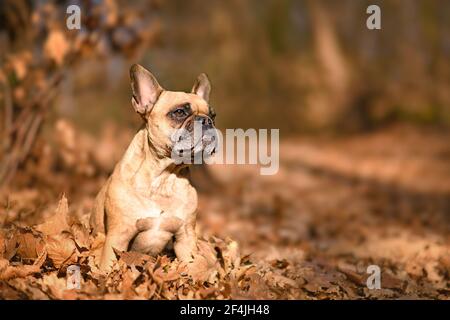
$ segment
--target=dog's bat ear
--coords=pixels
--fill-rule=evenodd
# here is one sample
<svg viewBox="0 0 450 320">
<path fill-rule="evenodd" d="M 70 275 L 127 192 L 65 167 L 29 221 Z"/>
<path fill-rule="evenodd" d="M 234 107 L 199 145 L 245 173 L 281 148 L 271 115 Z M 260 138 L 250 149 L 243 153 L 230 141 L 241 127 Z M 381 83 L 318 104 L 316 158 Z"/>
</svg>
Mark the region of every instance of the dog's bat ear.
<svg viewBox="0 0 450 320">
<path fill-rule="evenodd" d="M 130 75 L 132 91 L 132 103 L 135 111 L 142 115 L 143 115 L 151 111 L 152 108 L 156 102 L 163 89 L 159 84 L 154 76 L 150 72 L 140 65 L 134 64 L 130 69 Z"/>
<path fill-rule="evenodd" d="M 206 74 L 202 72 L 197 78 L 196 82 L 193 87 L 192 89 L 192 93 L 194 93 L 201 97 L 207 102 L 209 102 L 209 98 L 211 90 L 211 85 L 209 80 Z"/>
</svg>

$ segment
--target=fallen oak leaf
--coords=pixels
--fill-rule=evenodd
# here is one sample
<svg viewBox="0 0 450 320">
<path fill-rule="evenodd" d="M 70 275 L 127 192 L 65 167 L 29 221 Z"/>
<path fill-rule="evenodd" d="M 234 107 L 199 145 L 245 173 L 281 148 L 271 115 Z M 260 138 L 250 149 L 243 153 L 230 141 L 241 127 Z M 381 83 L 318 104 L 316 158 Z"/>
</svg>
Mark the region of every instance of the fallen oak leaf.
<svg viewBox="0 0 450 320">
<path fill-rule="evenodd" d="M 213 287 L 201 287 L 198 291 L 201 298 L 205 299 L 208 298 L 213 297 L 216 295 L 217 289 Z"/>
<path fill-rule="evenodd" d="M 149 283 L 148 286 L 148 291 L 147 293 L 148 299 L 151 299 L 155 294 L 158 287 L 159 286 L 155 283 Z"/>
<path fill-rule="evenodd" d="M 257 273 L 253 273 L 244 280 L 239 283 L 234 282 L 231 288 L 231 298 L 234 299 L 270 299 L 270 289 L 267 285 L 263 278 Z M 246 287 L 246 289 L 241 289 L 242 285 Z"/>
<path fill-rule="evenodd" d="M 159 284 L 164 284 L 162 283 L 167 282 L 174 281 L 180 278 L 180 274 L 177 269 L 171 269 L 170 266 L 166 265 L 167 266 L 161 266 L 159 267 L 155 270 L 149 273 L 155 282 Z"/>
<path fill-rule="evenodd" d="M 60 234 L 65 231 L 70 231 L 71 229 L 68 220 L 68 214 L 69 210 L 67 198 L 63 195 L 59 202 L 56 210 L 54 215 L 50 217 L 47 221 L 41 224 L 36 226 L 35 229 L 41 232 L 46 235 L 51 236 Z"/>
<path fill-rule="evenodd" d="M 40 269 L 45 260 L 46 254 L 44 251 L 41 256 L 37 259 L 35 264 L 31 265 L 27 265 L 11 266 L 8 260 L 4 259 L 0 259 L 0 280 L 9 280 L 15 278 L 22 278 L 27 276 L 31 274 L 40 272 Z"/>
<path fill-rule="evenodd" d="M 285 259 L 280 259 L 282 260 L 276 259 L 271 261 L 270 262 L 271 266 L 278 269 L 285 269 L 289 264 L 289 262 Z"/>
<path fill-rule="evenodd" d="M 232 274 L 232 278 L 236 279 L 237 281 L 242 280 L 245 276 L 249 276 L 257 271 L 256 266 L 252 264 L 248 264 L 250 265 L 241 266 L 233 276 Z"/>
<path fill-rule="evenodd" d="M 10 266 L 8 261 L 3 259 L 1 260 L 0 261 L 0 280 L 8 280 L 14 278 L 18 278 L 18 277 L 22 278 L 34 273 L 36 273 L 40 271 L 40 266 L 30 265 Z M 9 264 L 5 266 L 5 262 Z"/>
<path fill-rule="evenodd" d="M 224 241 L 226 242 L 221 241 L 222 246 L 221 244 L 219 247 L 221 251 L 221 255 L 223 259 L 224 263 L 225 272 L 228 273 L 239 268 L 240 266 L 241 260 L 239 250 L 239 246 L 237 242 L 228 238 Z"/>
<path fill-rule="evenodd" d="M 182 262 L 181 265 L 185 266 L 187 275 L 191 277 L 194 282 L 208 282 L 212 283 L 219 272 L 219 270 L 223 270 L 218 262 L 216 257 L 210 251 L 206 245 L 199 244 L 199 252 L 195 255 L 191 261 L 186 262 Z"/>
<path fill-rule="evenodd" d="M 29 297 L 25 292 L 21 290 L 17 290 L 16 288 L 11 286 L 7 281 L 0 281 L 0 299 L 5 300 L 22 300 L 29 299 Z"/>
<path fill-rule="evenodd" d="M 155 260 L 154 258 L 148 255 L 141 253 L 133 251 L 121 252 L 123 251 L 116 250 L 114 247 L 114 251 L 116 255 L 116 257 L 124 262 L 129 266 L 135 265 L 134 266 L 142 267 L 149 261 Z"/>
<path fill-rule="evenodd" d="M 405 282 L 395 277 L 389 273 L 387 272 L 383 272 L 381 275 L 381 286 L 382 288 L 395 289 L 403 289 Z"/>
<path fill-rule="evenodd" d="M 7 242 L 6 236 L 3 230 L 0 229 L 0 257 L 4 257 L 3 256 L 6 251 Z"/>
<path fill-rule="evenodd" d="M 189 288 L 185 288 L 184 286 L 180 286 L 177 291 L 178 299 L 181 300 L 194 300 L 194 291 Z"/>
<path fill-rule="evenodd" d="M 125 270 L 123 276 L 122 283 L 121 283 L 123 298 L 126 299 L 131 299 L 136 296 L 136 293 L 133 287 L 133 284 L 135 279 L 132 275 L 128 270 Z"/>
<path fill-rule="evenodd" d="M 56 271 L 51 273 L 44 274 L 42 278 L 38 279 L 37 281 L 41 286 L 44 293 L 48 295 L 53 299 L 64 299 L 64 293 L 67 289 L 67 283 L 65 278 L 58 278 Z"/>
<path fill-rule="evenodd" d="M 297 288 L 299 287 L 298 283 L 294 280 L 281 275 L 274 272 L 268 272 L 265 276 L 265 280 L 269 283 L 273 283 L 282 288 L 289 288 L 287 287 Z"/>
<path fill-rule="evenodd" d="M 156 284 L 147 280 L 139 284 L 138 284 L 134 290 L 138 296 L 142 298 L 147 300 L 151 298 L 154 294 L 156 290 L 157 286 Z M 136 284 L 136 279 L 135 282 Z"/>
<path fill-rule="evenodd" d="M 180 267 L 185 269 L 187 274 L 192 278 L 194 282 L 203 282 L 207 281 L 212 283 L 214 278 L 221 271 L 223 274 L 224 272 L 219 263 L 216 255 L 216 251 L 211 243 L 203 240 L 198 240 L 197 245 L 198 250 L 191 261 L 186 261 L 182 262 Z"/>
<path fill-rule="evenodd" d="M 314 274 L 310 274 L 302 276 L 303 280 L 307 282 L 306 283 L 302 288 L 311 293 L 320 293 L 323 289 L 327 289 L 334 286 L 324 275 L 325 274 L 317 273 L 312 273 Z"/>
<path fill-rule="evenodd" d="M 90 235 L 90 242 L 91 244 L 89 253 L 93 256 L 93 264 L 99 265 L 100 263 L 101 256 L 103 247 L 105 241 L 105 237 L 104 233 L 98 233 L 98 234 L 94 236 Z"/>
<path fill-rule="evenodd" d="M 46 242 L 45 247 L 47 251 L 49 259 L 51 259 L 55 267 L 59 268 L 64 265 L 69 264 L 75 263 L 77 259 L 77 249 L 75 243 L 70 234 L 66 232 L 58 235 L 50 236 L 46 237 Z"/>
<path fill-rule="evenodd" d="M 0 236 L 0 257 L 2 257 L 7 260 L 11 260 L 12 257 L 16 255 L 19 245 L 18 241 L 17 243 L 17 239 L 13 234 L 8 237 L 4 234 Z"/>
<path fill-rule="evenodd" d="M 369 274 L 364 274 L 358 273 L 350 267 L 343 266 L 338 266 L 338 270 L 345 274 L 348 280 L 359 286 L 366 286 L 366 284 Z M 388 272 L 383 272 L 381 275 L 381 287 L 389 289 L 402 289 L 404 285 L 404 281 L 396 278 Z"/>
<path fill-rule="evenodd" d="M 39 257 L 45 249 L 45 244 L 42 237 L 32 232 L 32 230 L 19 228 L 13 236 L 17 244 L 17 248 L 16 253 L 24 260 L 33 260 Z"/>
<path fill-rule="evenodd" d="M 71 233 L 73 234 L 74 240 L 79 250 L 82 251 L 89 250 L 90 244 L 89 246 L 90 241 L 89 236 L 89 231 L 80 223 L 78 222 L 71 225 Z"/>
<path fill-rule="evenodd" d="M 33 264 L 34 266 L 38 266 L 39 268 L 43 265 L 47 258 L 47 252 L 45 249 L 41 254 L 35 261 Z"/>
<path fill-rule="evenodd" d="M 359 286 L 365 286 L 366 282 L 368 276 L 360 274 L 350 268 L 342 266 L 338 266 L 338 270 L 344 274 L 347 278 L 350 281 Z"/>
</svg>

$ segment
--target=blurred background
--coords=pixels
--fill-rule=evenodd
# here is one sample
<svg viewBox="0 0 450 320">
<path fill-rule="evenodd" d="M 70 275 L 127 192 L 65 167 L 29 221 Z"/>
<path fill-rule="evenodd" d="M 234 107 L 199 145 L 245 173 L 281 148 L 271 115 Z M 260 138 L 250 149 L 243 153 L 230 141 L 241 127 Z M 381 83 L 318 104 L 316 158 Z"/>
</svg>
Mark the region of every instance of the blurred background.
<svg viewBox="0 0 450 320">
<path fill-rule="evenodd" d="M 87 214 L 97 192 L 139 127 L 141 121 L 131 108 L 128 70 L 132 63 L 139 63 L 153 72 L 162 86 L 170 90 L 190 91 L 198 74 L 206 71 L 212 83 L 211 105 L 217 110 L 217 128 L 280 128 L 280 171 L 276 176 L 260 177 L 256 166 L 217 166 L 198 168 L 194 180 L 200 191 L 200 225 L 204 233 L 237 239 L 245 253 L 251 253 L 258 263 L 287 278 L 296 280 L 305 269 L 304 261 L 315 262 L 307 267 L 323 278 L 319 284 L 310 279 L 294 291 L 279 293 L 278 297 L 366 297 L 372 294 L 365 291 L 333 291 L 321 275 L 336 272 L 355 276 L 354 265 L 376 262 L 390 268 L 391 288 L 379 295 L 384 297 L 417 296 L 444 298 L 449 294 L 450 166 L 450 2 L 436 0 L 384 1 L 220 0 L 201 1 L 161 0 L 121 1 L 117 0 L 59 1 L 3 0 L 0 9 L 0 184 L 4 189 L 2 215 L 4 223 L 19 222 L 30 224 L 40 219 L 61 193 L 66 192 L 74 210 Z M 81 30 L 67 30 L 66 9 L 72 3 L 81 7 Z M 381 7 L 381 30 L 368 30 L 366 7 L 375 3 Z"/>
</svg>

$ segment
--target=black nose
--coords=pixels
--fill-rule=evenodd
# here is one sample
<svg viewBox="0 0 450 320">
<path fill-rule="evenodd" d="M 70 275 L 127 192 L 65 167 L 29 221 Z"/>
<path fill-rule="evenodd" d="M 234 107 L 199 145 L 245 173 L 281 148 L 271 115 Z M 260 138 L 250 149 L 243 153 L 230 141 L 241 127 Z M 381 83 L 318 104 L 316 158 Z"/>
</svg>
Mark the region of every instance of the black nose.
<svg viewBox="0 0 450 320">
<path fill-rule="evenodd" d="M 195 116 L 194 119 L 194 121 L 198 121 L 199 122 L 205 127 L 213 127 L 213 122 L 209 117 L 205 116 Z"/>
</svg>

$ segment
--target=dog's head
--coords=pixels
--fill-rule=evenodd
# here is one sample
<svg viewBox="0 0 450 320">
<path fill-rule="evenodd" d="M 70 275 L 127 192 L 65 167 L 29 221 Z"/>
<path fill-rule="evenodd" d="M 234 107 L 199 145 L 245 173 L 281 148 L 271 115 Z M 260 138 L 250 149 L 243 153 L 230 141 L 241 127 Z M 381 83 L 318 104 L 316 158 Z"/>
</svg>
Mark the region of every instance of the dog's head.
<svg viewBox="0 0 450 320">
<path fill-rule="evenodd" d="M 204 73 L 199 76 L 192 89 L 191 93 L 170 91 L 163 89 L 152 74 L 142 66 L 136 64 L 131 67 L 130 72 L 132 92 L 132 104 L 135 110 L 144 120 L 148 131 L 149 141 L 157 152 L 159 157 L 181 157 L 192 159 L 196 154 L 200 153 L 204 156 L 210 155 L 214 152 L 217 139 L 215 135 L 214 124 L 215 112 L 209 105 L 209 98 L 211 87 L 208 77 Z"/>
</svg>

